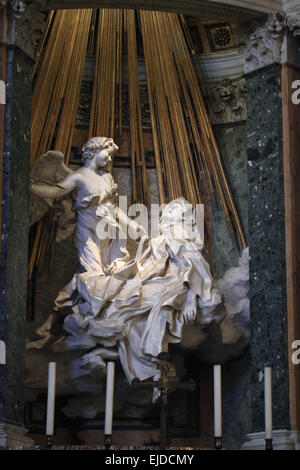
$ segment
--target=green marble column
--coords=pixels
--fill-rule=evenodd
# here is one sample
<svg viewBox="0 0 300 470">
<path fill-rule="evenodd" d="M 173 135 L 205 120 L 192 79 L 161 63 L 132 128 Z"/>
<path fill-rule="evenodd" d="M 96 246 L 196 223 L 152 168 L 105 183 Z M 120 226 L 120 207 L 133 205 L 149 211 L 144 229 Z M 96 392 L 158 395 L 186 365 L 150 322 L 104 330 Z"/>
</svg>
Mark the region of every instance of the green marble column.
<svg viewBox="0 0 300 470">
<path fill-rule="evenodd" d="M 29 208 L 28 190 L 29 180 L 30 132 L 31 98 L 31 82 L 32 60 L 15 46 L 7 46 L 6 93 L 4 155 L 3 172 L 2 229 L 1 245 L 0 286 L 1 297 L 0 308 L 0 339 L 6 343 L 6 365 L 0 365 L 0 422 L 3 432 L 3 422 L 10 426 L 23 426 L 24 418 L 24 400 L 23 396 L 25 367 L 25 342 L 27 283 Z"/>
<path fill-rule="evenodd" d="M 250 251 L 250 300 L 251 322 L 250 392 L 251 396 L 252 433 L 264 431 L 264 390 L 263 371 L 265 366 L 271 365 L 273 369 L 273 429 L 290 429 L 289 407 L 288 343 L 287 328 L 286 277 L 283 160 L 282 131 L 281 74 L 281 64 L 273 64 L 246 75 L 248 179 L 248 236 Z"/>
</svg>

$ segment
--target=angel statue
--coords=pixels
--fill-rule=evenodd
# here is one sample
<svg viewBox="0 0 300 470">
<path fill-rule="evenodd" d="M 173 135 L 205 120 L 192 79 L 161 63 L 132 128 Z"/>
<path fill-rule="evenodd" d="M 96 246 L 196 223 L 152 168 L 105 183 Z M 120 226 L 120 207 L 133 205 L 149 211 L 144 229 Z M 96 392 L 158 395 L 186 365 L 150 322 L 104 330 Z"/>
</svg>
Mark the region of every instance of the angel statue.
<svg viewBox="0 0 300 470">
<path fill-rule="evenodd" d="M 75 233 L 75 245 L 78 251 L 78 258 L 81 271 L 95 271 L 100 275 L 104 275 L 129 260 L 129 254 L 126 248 L 126 239 L 119 224 L 117 237 L 110 239 L 108 237 L 100 239 L 97 233 L 98 223 L 104 220 L 109 225 L 116 225 L 117 217 L 133 229 L 145 233 L 143 227 L 138 225 L 124 213 L 120 211 L 116 204 L 117 188 L 111 173 L 106 170 L 110 163 L 113 155 L 118 149 L 112 138 L 98 137 L 93 137 L 85 143 L 82 149 L 83 166 L 75 172 L 65 166 L 63 153 L 56 151 L 49 151 L 38 159 L 31 172 L 31 178 L 30 191 L 35 203 L 34 205 L 36 216 L 32 215 L 33 222 L 44 214 L 55 199 L 60 201 L 71 193 L 75 199 L 75 209 L 77 216 L 77 223 Z M 63 180 L 58 179 L 63 175 Z"/>
</svg>

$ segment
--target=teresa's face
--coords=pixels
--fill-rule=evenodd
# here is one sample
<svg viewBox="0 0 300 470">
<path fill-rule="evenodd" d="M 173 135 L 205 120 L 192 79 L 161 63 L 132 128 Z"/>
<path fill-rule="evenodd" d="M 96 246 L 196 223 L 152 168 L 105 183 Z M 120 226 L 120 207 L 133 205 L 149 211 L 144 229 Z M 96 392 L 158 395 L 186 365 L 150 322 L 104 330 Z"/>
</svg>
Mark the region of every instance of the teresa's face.
<svg viewBox="0 0 300 470">
<path fill-rule="evenodd" d="M 113 142 L 113 139 L 107 139 L 102 146 L 102 148 L 95 151 L 95 155 L 94 157 L 98 166 L 100 167 L 104 167 L 109 163 L 111 162 L 112 155 L 118 150 L 118 146 Z"/>
</svg>

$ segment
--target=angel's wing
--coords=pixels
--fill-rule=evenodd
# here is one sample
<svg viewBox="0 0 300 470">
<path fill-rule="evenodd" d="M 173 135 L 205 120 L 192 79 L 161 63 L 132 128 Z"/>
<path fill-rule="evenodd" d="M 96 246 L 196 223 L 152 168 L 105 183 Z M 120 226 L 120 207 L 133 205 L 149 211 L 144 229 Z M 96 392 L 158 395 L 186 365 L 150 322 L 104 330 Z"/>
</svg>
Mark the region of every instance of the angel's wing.
<svg viewBox="0 0 300 470">
<path fill-rule="evenodd" d="M 31 181 L 37 183 L 39 182 L 51 184 L 57 184 L 69 175 L 74 173 L 71 169 L 66 166 L 64 162 L 64 156 L 62 152 L 56 151 L 48 151 L 39 158 L 35 163 L 32 168 L 30 173 L 30 177 Z"/>
<path fill-rule="evenodd" d="M 39 183 L 53 185 L 57 185 L 69 175 L 75 173 L 65 165 L 63 152 L 52 150 L 54 151 L 49 151 L 44 154 L 36 161 L 31 170 L 30 175 L 30 183 Z M 43 198 L 43 199 L 30 192 L 30 226 L 39 221 L 54 204 L 54 199 L 50 198 L 47 199 Z M 71 195 L 67 195 L 66 198 L 70 199 Z"/>
</svg>

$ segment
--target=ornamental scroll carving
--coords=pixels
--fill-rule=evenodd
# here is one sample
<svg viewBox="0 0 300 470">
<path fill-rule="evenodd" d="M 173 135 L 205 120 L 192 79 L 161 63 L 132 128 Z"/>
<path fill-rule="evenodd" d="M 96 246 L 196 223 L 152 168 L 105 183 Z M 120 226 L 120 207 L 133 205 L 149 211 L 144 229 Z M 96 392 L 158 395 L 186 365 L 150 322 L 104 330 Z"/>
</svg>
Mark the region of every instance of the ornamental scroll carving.
<svg viewBox="0 0 300 470">
<path fill-rule="evenodd" d="M 240 78 L 236 79 L 226 79 L 228 78 L 215 82 L 210 82 L 208 86 L 209 99 L 208 104 L 209 113 L 212 124 L 223 124 L 244 121 L 246 118 L 245 93 L 245 80 Z"/>
<path fill-rule="evenodd" d="M 239 49 L 244 52 L 245 59 L 245 73 L 248 73 L 276 62 L 281 62 L 281 58 L 285 23 L 285 16 L 279 12 L 268 15 L 267 21 L 253 21 L 246 27 L 244 26 L 237 31 Z"/>
</svg>

